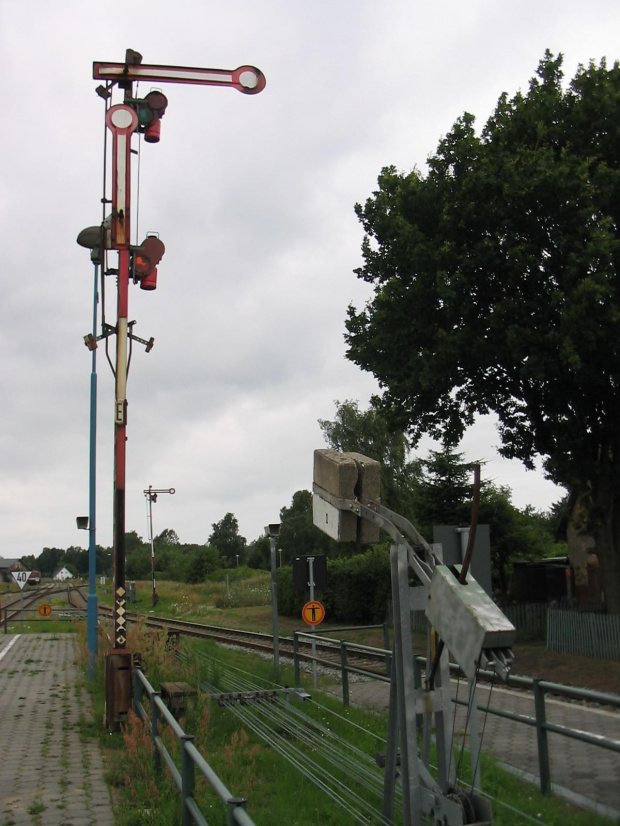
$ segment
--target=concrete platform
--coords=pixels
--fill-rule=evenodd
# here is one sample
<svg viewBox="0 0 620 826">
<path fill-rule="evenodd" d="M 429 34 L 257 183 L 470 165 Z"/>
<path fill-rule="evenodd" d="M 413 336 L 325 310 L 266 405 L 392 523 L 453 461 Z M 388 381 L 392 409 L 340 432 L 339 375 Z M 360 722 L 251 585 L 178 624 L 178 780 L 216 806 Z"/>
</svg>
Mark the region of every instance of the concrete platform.
<svg viewBox="0 0 620 826">
<path fill-rule="evenodd" d="M 3 747 L 0 761 L 0 826 L 113 826 L 114 820 L 109 791 L 104 779 L 104 771 L 99 745 L 94 741 L 81 742 L 79 720 L 92 714 L 89 696 L 78 682 L 82 675 L 76 664 L 77 644 L 74 634 L 0 635 L 0 741 Z"/>
</svg>

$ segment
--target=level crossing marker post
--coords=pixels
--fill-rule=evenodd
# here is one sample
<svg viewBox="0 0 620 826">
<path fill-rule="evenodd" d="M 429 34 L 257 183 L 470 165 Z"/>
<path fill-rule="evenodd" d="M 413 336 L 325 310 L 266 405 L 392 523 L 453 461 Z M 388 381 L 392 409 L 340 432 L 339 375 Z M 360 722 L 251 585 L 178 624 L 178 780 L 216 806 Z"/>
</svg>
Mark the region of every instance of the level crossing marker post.
<svg viewBox="0 0 620 826">
<path fill-rule="evenodd" d="M 116 361 L 115 366 L 113 536 L 114 598 L 114 648 L 110 653 L 110 675 L 106 679 L 106 717 L 108 724 L 120 721 L 118 713 L 127 713 L 117 708 L 117 694 L 127 693 L 124 687 L 119 689 L 119 676 L 111 672 L 124 670 L 123 660 L 132 657 L 125 647 L 127 641 L 126 628 L 125 540 L 128 337 L 133 337 L 128 319 L 128 288 L 131 272 L 131 140 L 141 123 L 135 107 L 144 101 L 136 101 L 133 96 L 133 83 L 142 80 L 199 85 L 229 86 L 247 94 L 258 94 L 265 86 L 264 74 L 252 66 L 243 66 L 231 71 L 159 65 L 142 65 L 142 55 L 128 48 L 125 63 L 93 62 L 93 78 L 106 81 L 107 87 L 99 87 L 98 91 L 106 101 L 111 95 L 110 87 L 116 84 L 124 91 L 124 103 L 111 106 L 106 110 L 106 125 L 112 134 L 112 207 L 109 244 L 105 248 L 118 251 L 117 288 Z M 156 136 L 146 134 L 148 142 L 158 142 L 159 127 Z M 156 119 L 162 116 L 168 101 L 164 100 L 164 107 Z"/>
<path fill-rule="evenodd" d="M 275 679 L 279 683 L 279 624 L 278 611 L 277 588 L 276 547 L 280 529 L 280 523 L 272 523 L 264 527 L 265 535 L 269 538 L 270 548 L 271 600 L 272 598 L 272 618 Z"/>
<path fill-rule="evenodd" d="M 314 590 L 315 586 L 314 577 L 314 556 L 307 556 L 309 579 L 310 601 L 314 603 Z M 313 670 L 313 688 L 317 690 L 318 684 L 318 673 L 316 657 L 317 656 L 316 643 L 316 639 L 312 639 L 312 646 Z M 315 632 L 315 627 L 312 628 L 313 632 Z"/>
<path fill-rule="evenodd" d="M 31 571 L 26 571 L 20 570 L 18 571 L 11 571 L 13 578 L 20 588 L 20 605 L 21 627 L 21 633 L 24 634 L 23 621 L 23 589 L 31 574 Z"/>
</svg>

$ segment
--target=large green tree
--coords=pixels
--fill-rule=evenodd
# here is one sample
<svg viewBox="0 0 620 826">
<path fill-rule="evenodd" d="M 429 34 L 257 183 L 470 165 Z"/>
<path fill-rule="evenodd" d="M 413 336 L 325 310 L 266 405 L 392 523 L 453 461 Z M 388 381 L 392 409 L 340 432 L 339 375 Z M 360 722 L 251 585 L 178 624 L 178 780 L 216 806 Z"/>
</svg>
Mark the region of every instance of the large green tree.
<svg viewBox="0 0 620 826">
<path fill-rule="evenodd" d="M 434 450 L 429 451 L 427 458 L 420 461 L 421 475 L 414 494 L 417 515 L 419 522 L 417 526 L 423 536 L 432 541 L 434 525 L 451 524 L 462 525 L 470 523 L 474 490 L 473 485 L 473 465 L 464 462 L 463 454 L 449 448 L 440 451 Z"/>
<path fill-rule="evenodd" d="M 229 511 L 220 521 L 212 524 L 212 532 L 208 539 L 208 545 L 216 548 L 222 557 L 226 561 L 229 566 L 233 566 L 244 563 L 247 547 L 246 539 L 239 532 L 238 519 Z"/>
<path fill-rule="evenodd" d="M 592 65 L 580 68 L 568 85 L 563 82 L 562 58 L 547 53 L 525 93 L 502 95 L 492 116 L 478 135 L 471 114 L 462 115 L 428 162 L 428 172 L 398 173 L 392 166 L 381 171 L 378 190 L 356 211 L 366 233 L 359 277 L 374 285 L 374 297 L 359 311 L 350 306 L 347 324 L 348 358 L 376 375 L 383 390 L 382 404 L 392 423 L 406 431 L 414 441 L 427 432 L 455 445 L 477 413 L 497 413 L 503 453 L 532 466 L 536 456 L 543 456 L 548 475 L 577 494 L 586 509 L 603 573 L 608 610 L 620 614 L 620 129 L 620 66 Z"/>
</svg>

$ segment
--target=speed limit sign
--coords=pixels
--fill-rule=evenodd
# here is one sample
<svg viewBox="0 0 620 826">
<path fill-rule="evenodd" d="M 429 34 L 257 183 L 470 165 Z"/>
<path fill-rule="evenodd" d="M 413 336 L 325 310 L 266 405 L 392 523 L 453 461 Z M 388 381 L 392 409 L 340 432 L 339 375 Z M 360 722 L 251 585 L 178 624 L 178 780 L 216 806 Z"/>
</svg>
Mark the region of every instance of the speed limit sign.
<svg viewBox="0 0 620 826">
<path fill-rule="evenodd" d="M 12 576 L 19 586 L 21 590 L 28 580 L 31 574 L 31 571 L 12 571 Z"/>
</svg>

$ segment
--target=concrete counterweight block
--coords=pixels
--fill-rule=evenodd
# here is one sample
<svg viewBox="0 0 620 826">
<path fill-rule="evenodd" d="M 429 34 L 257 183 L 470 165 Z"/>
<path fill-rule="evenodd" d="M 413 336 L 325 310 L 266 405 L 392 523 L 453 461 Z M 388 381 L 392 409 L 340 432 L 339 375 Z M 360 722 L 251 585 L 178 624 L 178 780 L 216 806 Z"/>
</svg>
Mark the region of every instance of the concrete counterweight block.
<svg viewBox="0 0 620 826">
<path fill-rule="evenodd" d="M 347 453 L 346 455 L 355 461 L 358 471 L 358 479 L 355 491 L 358 499 L 363 500 L 380 502 L 380 488 L 381 464 L 377 461 L 358 453 Z M 379 540 L 379 528 L 368 520 L 359 519 L 357 541 L 363 544 L 376 544 Z"/>
<path fill-rule="evenodd" d="M 379 501 L 380 487 L 380 463 L 359 453 L 344 453 L 334 450 L 322 449 L 314 451 L 314 485 L 332 496 L 341 499 L 353 500 L 358 499 Z M 359 519 L 354 512 L 339 510 L 320 497 L 320 491 L 313 496 L 313 514 L 314 524 L 335 540 L 341 542 L 356 541 L 365 544 L 372 544 L 379 540 L 379 529 L 367 520 Z"/>
</svg>

